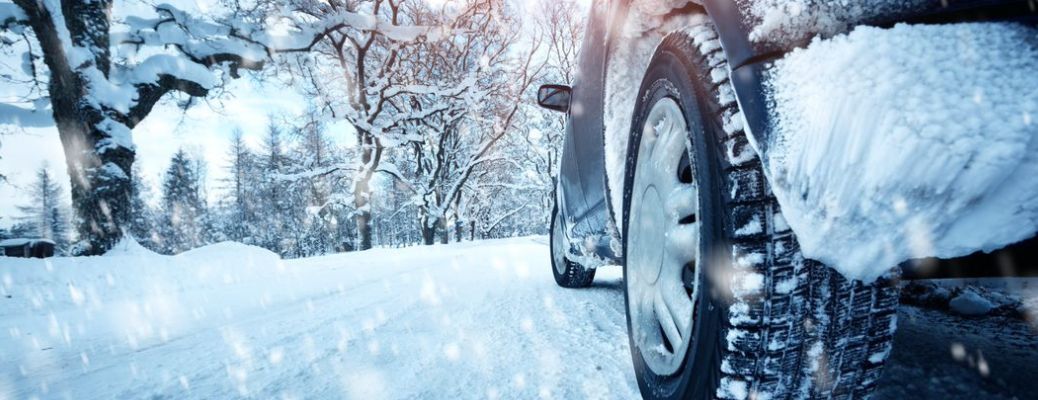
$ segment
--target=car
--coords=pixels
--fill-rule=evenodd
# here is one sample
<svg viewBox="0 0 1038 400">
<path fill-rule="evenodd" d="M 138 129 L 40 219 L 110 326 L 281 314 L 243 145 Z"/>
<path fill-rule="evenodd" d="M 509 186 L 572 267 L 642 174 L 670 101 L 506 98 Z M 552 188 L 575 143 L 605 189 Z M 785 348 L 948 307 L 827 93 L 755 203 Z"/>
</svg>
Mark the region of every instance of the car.
<svg viewBox="0 0 1038 400">
<path fill-rule="evenodd" d="M 804 256 L 798 238 L 808 233 L 790 228 L 762 160 L 769 156 L 766 145 L 776 123 L 764 77 L 770 64 L 819 38 L 830 38 L 863 26 L 889 28 L 899 24 L 933 25 L 959 22 L 1015 21 L 1034 26 L 1037 17 L 1031 1 L 864 1 L 835 12 L 829 2 L 786 2 L 737 0 L 667 1 L 616 0 L 595 2 L 591 8 L 573 85 L 546 84 L 536 93 L 539 106 L 568 115 L 550 234 L 551 264 L 556 283 L 565 288 L 591 286 L 598 266 L 622 265 L 629 345 L 638 384 L 644 399 L 721 399 L 862 398 L 873 392 L 890 351 L 896 326 L 899 275 L 915 278 L 954 274 L 964 261 L 990 260 L 1001 256 L 976 254 L 966 258 L 914 260 L 870 280 L 850 279 L 823 263 Z M 1036 254 L 1034 238 L 1004 248 L 1005 254 Z M 776 22 L 759 10 L 770 5 L 801 20 Z M 792 7 L 828 6 L 820 16 Z M 760 26 L 778 26 L 762 41 Z"/>
</svg>

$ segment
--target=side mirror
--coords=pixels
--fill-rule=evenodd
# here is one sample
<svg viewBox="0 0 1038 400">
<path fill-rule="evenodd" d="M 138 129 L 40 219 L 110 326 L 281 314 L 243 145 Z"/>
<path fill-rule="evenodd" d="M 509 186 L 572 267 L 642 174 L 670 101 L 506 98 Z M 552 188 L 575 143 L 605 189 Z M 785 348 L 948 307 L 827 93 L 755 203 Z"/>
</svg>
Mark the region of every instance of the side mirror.
<svg viewBox="0 0 1038 400">
<path fill-rule="evenodd" d="M 569 86 L 561 85 L 542 85 L 538 91 L 538 105 L 547 109 L 560 112 L 567 112 L 570 106 L 572 90 Z"/>
</svg>

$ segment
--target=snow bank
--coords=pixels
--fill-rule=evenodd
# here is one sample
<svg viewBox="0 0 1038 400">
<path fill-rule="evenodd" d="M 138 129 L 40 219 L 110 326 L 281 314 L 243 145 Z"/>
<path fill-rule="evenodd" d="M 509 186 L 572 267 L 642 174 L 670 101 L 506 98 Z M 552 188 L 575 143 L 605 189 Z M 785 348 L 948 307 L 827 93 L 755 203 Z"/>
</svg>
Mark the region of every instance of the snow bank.
<svg viewBox="0 0 1038 400">
<path fill-rule="evenodd" d="M 142 246 L 134 239 L 130 237 L 124 237 L 104 255 L 107 257 L 126 256 L 158 256 L 158 254 Z"/>
<path fill-rule="evenodd" d="M 294 271 L 286 269 L 277 255 L 261 248 L 232 243 L 223 243 L 201 248 L 175 256 L 162 256 L 145 249 L 132 240 L 124 240 L 105 256 L 97 257 L 34 259 L 0 258 L 0 317 L 26 330 L 50 320 L 52 336 L 66 343 L 83 335 L 108 332 L 117 337 L 123 337 L 132 348 L 138 348 L 191 329 L 197 322 L 219 314 L 219 310 L 204 311 L 212 296 L 227 297 L 234 306 L 227 309 L 258 308 L 275 299 L 292 296 Z"/>
<path fill-rule="evenodd" d="M 162 291 L 184 293 L 199 289 L 270 278 L 286 273 L 277 254 L 261 248 L 228 242 L 211 245 L 173 256 L 160 255 L 144 248 L 132 240 L 125 239 L 111 251 L 102 257 L 54 258 L 43 260 L 6 258 L 0 261 L 1 293 L 34 309 L 60 309 L 65 307 L 94 304 L 100 306 L 108 302 L 123 299 L 145 298 L 156 291 L 156 285 L 163 286 Z M 80 292 L 80 296 L 61 293 L 67 288 L 71 292 Z"/>
<path fill-rule="evenodd" d="M 769 69 L 765 83 L 771 97 L 775 127 L 768 140 L 765 166 L 775 194 L 783 208 L 786 220 L 798 235 L 805 255 L 829 264 L 849 278 L 871 281 L 902 261 L 918 257 L 958 257 L 978 250 L 991 251 L 1035 235 L 1038 223 L 1038 73 L 1038 29 L 1007 23 L 922 26 L 899 25 L 889 30 L 861 26 L 849 34 L 812 42 L 809 47 L 792 52 Z"/>
</svg>

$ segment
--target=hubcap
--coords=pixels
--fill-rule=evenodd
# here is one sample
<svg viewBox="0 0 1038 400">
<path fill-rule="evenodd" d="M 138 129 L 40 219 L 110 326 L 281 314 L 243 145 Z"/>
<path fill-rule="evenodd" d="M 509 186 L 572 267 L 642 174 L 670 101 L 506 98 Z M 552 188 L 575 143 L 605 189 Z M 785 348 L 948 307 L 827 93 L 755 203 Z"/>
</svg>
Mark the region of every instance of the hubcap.
<svg viewBox="0 0 1038 400">
<path fill-rule="evenodd" d="M 698 264 L 699 228 L 696 216 L 699 210 L 697 185 L 690 170 L 693 164 L 686 148 L 688 128 L 679 104 L 671 98 L 663 98 L 654 105 L 646 121 L 640 143 L 632 190 L 628 230 L 627 275 L 626 280 L 632 339 L 649 368 L 659 376 L 673 375 L 679 368 L 687 353 L 691 339 L 694 309 L 699 276 L 696 270 Z"/>
</svg>

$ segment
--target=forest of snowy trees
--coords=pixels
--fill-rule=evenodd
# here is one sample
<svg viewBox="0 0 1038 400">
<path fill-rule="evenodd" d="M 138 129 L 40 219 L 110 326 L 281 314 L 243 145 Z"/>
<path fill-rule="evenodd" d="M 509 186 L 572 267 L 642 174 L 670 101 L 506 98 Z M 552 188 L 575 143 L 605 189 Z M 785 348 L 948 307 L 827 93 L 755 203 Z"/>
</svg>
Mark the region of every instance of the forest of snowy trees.
<svg viewBox="0 0 1038 400">
<path fill-rule="evenodd" d="M 62 193 L 52 166 L 41 166 L 33 186 L 21 188 L 27 200 L 16 223 L 5 236 L 51 238 L 64 254 L 101 254 L 127 235 L 153 250 L 171 255 L 210 243 L 229 240 L 260 246 L 290 258 L 379 247 L 440 243 L 546 232 L 563 129 L 563 118 L 543 112 L 532 103 L 534 87 L 543 82 L 570 82 L 584 15 L 575 2 L 546 0 L 535 3 L 535 12 L 519 13 L 520 3 L 504 0 L 341 0 L 229 0 L 220 2 L 221 13 L 195 14 L 167 4 L 152 7 L 150 15 L 112 16 L 121 1 L 0 0 L 0 50 L 23 57 L 23 66 L 2 71 L 0 80 L 26 88 L 20 101 L 4 105 L 0 125 L 55 126 L 61 135 L 72 192 Z M 132 131 L 156 106 L 207 107 L 202 99 L 229 96 L 230 79 L 249 79 L 298 91 L 308 103 L 304 115 L 273 115 L 256 109 L 256 117 L 270 120 L 259 145 L 251 144 L 241 132 L 183 132 L 227 136 L 225 158 L 216 164 L 185 148 L 175 153 L 156 185 L 141 177 Z M 205 177 L 220 176 L 213 184 Z"/>
</svg>

